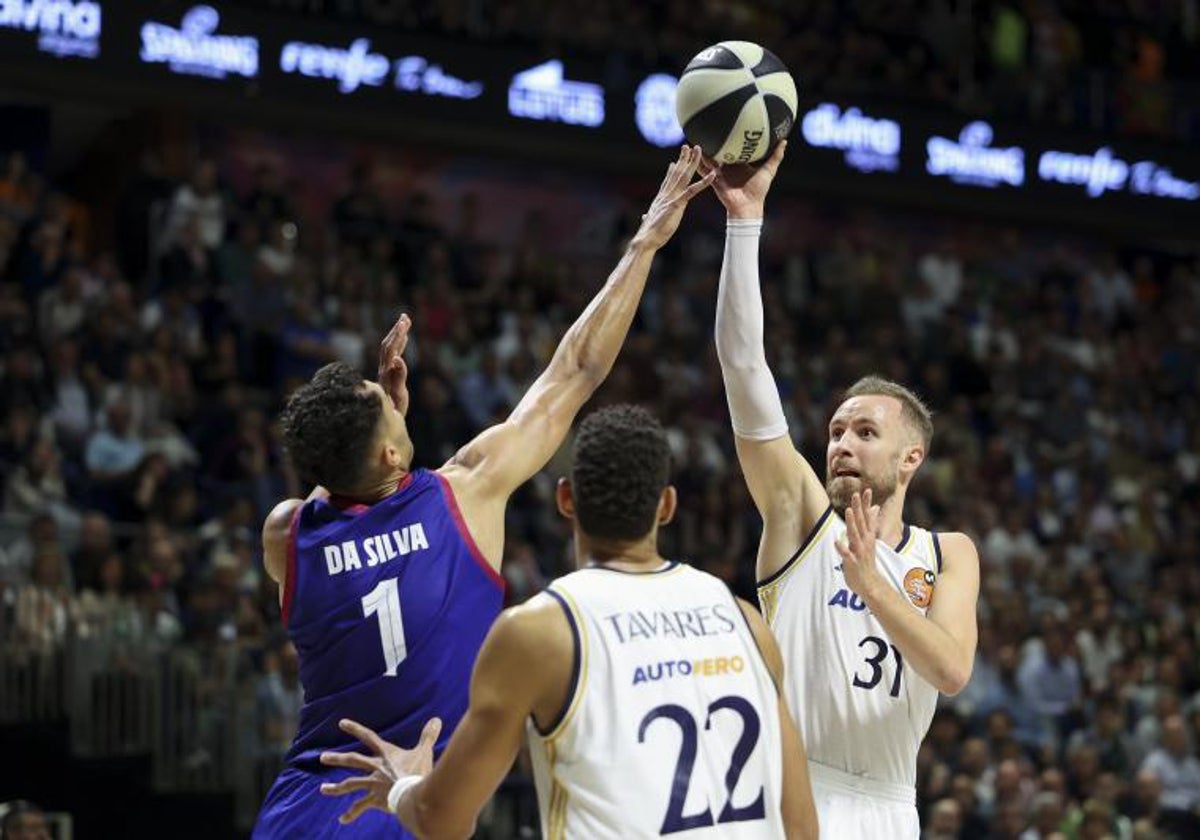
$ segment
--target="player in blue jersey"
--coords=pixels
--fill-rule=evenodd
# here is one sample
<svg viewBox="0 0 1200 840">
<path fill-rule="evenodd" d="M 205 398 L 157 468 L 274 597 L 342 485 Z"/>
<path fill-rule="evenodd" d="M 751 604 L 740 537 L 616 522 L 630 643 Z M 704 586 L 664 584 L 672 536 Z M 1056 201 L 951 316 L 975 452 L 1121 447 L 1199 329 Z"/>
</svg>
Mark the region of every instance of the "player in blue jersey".
<svg viewBox="0 0 1200 840">
<path fill-rule="evenodd" d="M 347 772 L 319 764 L 322 751 L 350 749 L 355 740 L 337 729 L 340 718 L 356 719 L 397 745 L 416 745 L 425 721 L 438 716 L 445 726 L 435 749 L 439 754 L 467 708 L 469 679 L 476 655 L 504 600 L 500 571 L 506 502 L 515 489 L 542 468 L 561 444 L 576 415 L 610 370 L 641 300 L 653 256 L 675 233 L 688 201 L 712 183 L 712 175 L 693 182 L 701 156 L 699 147 L 685 147 L 670 168 L 640 227 L 607 282 L 563 338 L 551 362 L 505 421 L 482 432 L 436 472 L 410 468 L 414 450 L 404 421 L 409 401 L 403 355 L 411 322 L 403 315 L 381 345 L 378 383 L 364 380 L 353 368 L 338 363 L 324 367 L 291 397 L 282 419 L 289 454 L 303 478 L 318 486 L 307 500 L 289 499 L 276 506 L 263 525 L 264 564 L 279 586 L 283 622 L 298 651 L 305 698 L 295 740 L 259 814 L 253 837 L 407 837 L 397 821 L 375 811 L 349 827 L 338 826 L 339 804 L 319 794 L 320 783 L 339 781 Z"/>
</svg>

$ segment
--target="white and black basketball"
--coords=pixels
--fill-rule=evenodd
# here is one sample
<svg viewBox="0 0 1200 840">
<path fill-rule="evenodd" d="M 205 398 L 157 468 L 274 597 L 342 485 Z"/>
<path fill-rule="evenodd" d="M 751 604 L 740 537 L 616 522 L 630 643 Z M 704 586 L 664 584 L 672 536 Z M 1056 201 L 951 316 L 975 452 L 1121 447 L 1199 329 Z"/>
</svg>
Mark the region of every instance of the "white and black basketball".
<svg viewBox="0 0 1200 840">
<path fill-rule="evenodd" d="M 758 44 L 744 41 L 724 41 L 704 50 L 694 57 L 684 70 L 676 92 L 676 114 L 688 141 L 701 147 L 706 155 L 724 163 L 752 163 L 767 157 L 775 145 L 789 134 L 795 122 L 797 106 L 797 90 L 794 80 L 778 57 Z"/>
</svg>

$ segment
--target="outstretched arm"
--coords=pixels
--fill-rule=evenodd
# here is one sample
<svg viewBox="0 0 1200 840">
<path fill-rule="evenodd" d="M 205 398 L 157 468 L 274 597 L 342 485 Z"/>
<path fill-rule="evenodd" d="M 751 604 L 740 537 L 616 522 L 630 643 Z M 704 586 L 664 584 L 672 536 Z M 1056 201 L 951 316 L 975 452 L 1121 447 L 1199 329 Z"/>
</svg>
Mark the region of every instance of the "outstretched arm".
<svg viewBox="0 0 1200 840">
<path fill-rule="evenodd" d="M 406 827 L 420 838 L 469 838 L 479 813 L 503 780 L 519 750 L 527 718 L 549 722 L 567 697 L 575 653 L 573 637 L 560 606 L 544 594 L 502 614 L 493 626 L 481 650 L 472 677 L 469 708 L 436 766 L 432 768 L 432 749 L 441 724 L 431 722 L 414 750 L 404 750 L 379 738 L 374 732 L 352 721 L 341 721 L 342 729 L 358 738 L 376 754 L 328 752 L 320 756 L 323 764 L 363 770 L 366 774 L 322 786 L 322 794 L 335 795 L 365 792 L 340 819 L 347 824 L 371 808 L 395 813 Z"/>
<path fill-rule="evenodd" d="M 512 492 L 545 466 L 561 444 L 579 410 L 599 386 L 612 367 L 639 306 L 654 255 L 676 231 L 688 202 L 713 182 L 714 174 L 692 183 L 702 157 L 699 147 L 684 148 L 677 161 L 670 166 L 658 193 L 626 251 L 602 289 L 565 334 L 546 370 L 539 376 L 505 422 L 488 429 L 462 448 L 440 472 L 451 482 L 462 506 L 474 513 L 483 508 L 502 506 Z M 489 539 L 475 535 L 488 559 L 498 565 L 499 545 L 493 554 L 485 544 Z"/>
<path fill-rule="evenodd" d="M 757 168 L 746 166 L 717 167 L 705 161 L 704 171 L 718 173 L 713 188 L 728 214 L 725 250 L 718 295 L 715 330 L 717 351 L 723 375 L 739 461 L 750 492 L 765 525 L 756 568 L 759 581 L 771 576 L 792 556 L 828 506 L 828 497 L 815 472 L 791 442 L 778 390 L 765 356 L 762 300 L 758 267 L 759 241 L 767 193 L 781 162 L 786 144 L 782 142 L 770 159 Z"/>
</svg>

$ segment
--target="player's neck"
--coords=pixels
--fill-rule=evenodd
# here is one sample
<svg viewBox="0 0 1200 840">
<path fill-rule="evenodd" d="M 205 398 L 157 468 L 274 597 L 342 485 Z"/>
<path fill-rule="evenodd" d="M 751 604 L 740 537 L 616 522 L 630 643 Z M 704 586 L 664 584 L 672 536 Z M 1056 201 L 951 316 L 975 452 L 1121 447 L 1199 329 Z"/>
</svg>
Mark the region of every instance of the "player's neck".
<svg viewBox="0 0 1200 840">
<path fill-rule="evenodd" d="M 898 489 L 880 508 L 879 539 L 890 546 L 898 546 L 903 538 L 904 530 L 903 510 L 904 504 L 904 493 Z"/>
<path fill-rule="evenodd" d="M 407 470 L 396 470 L 378 478 L 349 493 L 337 494 L 340 498 L 354 503 L 370 505 L 383 500 L 395 493 L 408 474 Z"/>
<path fill-rule="evenodd" d="M 665 562 L 657 550 L 657 533 L 636 542 L 621 542 L 592 539 L 576 531 L 575 537 L 577 568 L 584 568 L 590 565 L 602 565 L 629 571 L 649 571 L 659 567 Z"/>
</svg>

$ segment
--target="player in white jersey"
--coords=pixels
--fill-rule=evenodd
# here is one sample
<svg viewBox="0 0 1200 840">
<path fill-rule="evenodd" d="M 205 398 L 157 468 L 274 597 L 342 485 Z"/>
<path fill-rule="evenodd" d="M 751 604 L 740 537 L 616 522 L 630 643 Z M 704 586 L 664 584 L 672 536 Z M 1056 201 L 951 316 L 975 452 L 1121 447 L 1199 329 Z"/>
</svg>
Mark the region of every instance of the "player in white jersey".
<svg viewBox="0 0 1200 840">
<path fill-rule="evenodd" d="M 556 580 L 544 593 L 502 614 L 483 645 L 473 675 L 469 708 L 436 767 L 431 770 L 434 723 L 414 751 L 400 750 L 354 722 L 342 721 L 343 728 L 361 738 L 377 754 L 325 753 L 321 761 L 367 772 L 322 789 L 330 796 L 365 791 L 342 819 L 350 822 L 369 808 L 392 810 L 417 837 L 466 837 L 527 736 L 532 756 L 544 837 L 594 840 L 657 837 L 751 840 L 818 836 L 805 752 L 782 693 L 783 658 L 762 617 L 714 576 L 660 557 L 656 533 L 675 513 L 675 490 L 669 484 L 670 452 L 663 427 L 645 410 L 622 405 L 592 413 L 576 434 L 571 479 L 558 482 L 558 509 L 572 520 L 578 571 Z"/>
<path fill-rule="evenodd" d="M 821 830 L 827 837 L 918 838 L 920 830 L 915 804 L 916 755 L 932 718 L 938 692 L 956 694 L 970 677 L 977 639 L 978 555 L 970 538 L 960 533 L 933 533 L 905 524 L 902 511 L 908 486 L 929 451 L 933 428 L 929 411 L 907 387 L 873 376 L 852 385 L 829 423 L 825 484 L 791 442 L 779 394 L 764 354 L 762 301 L 758 273 L 758 244 L 767 192 L 783 157 L 785 142 L 762 167 L 721 166 L 713 188 L 729 214 L 715 330 L 739 460 L 764 528 L 757 561 L 760 602 L 789 667 L 786 694 L 807 747 Z"/>
</svg>

